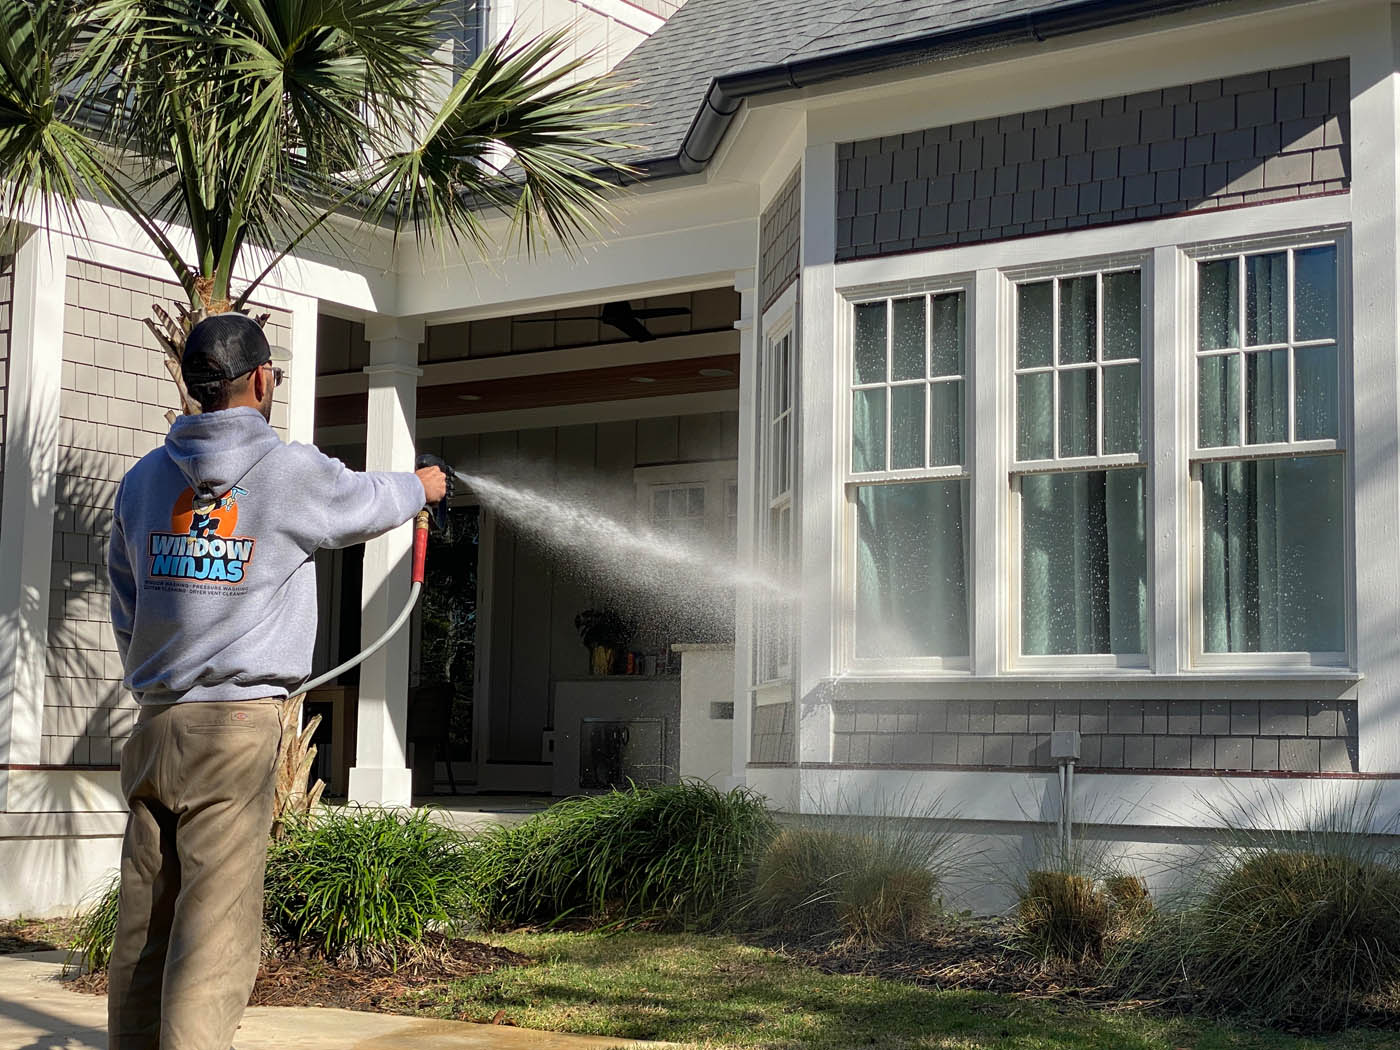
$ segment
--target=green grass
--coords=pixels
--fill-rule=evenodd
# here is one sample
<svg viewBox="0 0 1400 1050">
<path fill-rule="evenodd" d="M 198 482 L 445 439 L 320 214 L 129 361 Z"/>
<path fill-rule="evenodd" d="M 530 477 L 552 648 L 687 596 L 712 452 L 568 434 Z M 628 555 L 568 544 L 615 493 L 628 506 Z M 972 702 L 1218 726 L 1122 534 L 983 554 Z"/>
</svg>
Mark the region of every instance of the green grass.
<svg viewBox="0 0 1400 1050">
<path fill-rule="evenodd" d="M 1099 1011 L 1079 1006 L 972 992 L 937 991 L 879 979 L 828 975 L 727 937 L 633 933 L 519 933 L 496 936 L 490 940 L 538 960 L 538 965 L 499 971 L 425 992 L 416 1007 L 428 1015 L 488 1022 L 500 1010 L 508 1021 L 525 1028 L 628 1038 L 665 1040 L 717 1050 L 848 1050 L 864 1046 L 886 1050 L 1347 1050 L 1395 1047 L 1397 1033 L 1359 1031 L 1312 1039 L 1129 1011 Z"/>
</svg>

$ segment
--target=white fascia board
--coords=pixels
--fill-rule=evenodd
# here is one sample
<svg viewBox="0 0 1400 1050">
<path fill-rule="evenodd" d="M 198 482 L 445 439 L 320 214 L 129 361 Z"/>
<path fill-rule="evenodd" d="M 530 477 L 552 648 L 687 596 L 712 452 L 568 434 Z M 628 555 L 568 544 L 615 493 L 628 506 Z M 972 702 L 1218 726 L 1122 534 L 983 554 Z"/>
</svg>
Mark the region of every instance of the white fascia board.
<svg viewBox="0 0 1400 1050">
<path fill-rule="evenodd" d="M 624 289 L 649 289 L 661 285 L 694 284 L 697 276 L 726 275 L 718 283 L 729 284 L 735 271 L 752 267 L 757 206 L 755 188 L 747 185 L 708 187 L 688 179 L 683 186 L 666 179 L 665 193 L 654 188 L 625 195 L 613 203 L 614 221 L 600 236 L 590 239 L 570 253 L 558 250 L 532 258 L 517 254 L 467 264 L 419 253 L 416 273 L 409 273 L 407 258 L 400 270 L 399 312 L 404 315 L 422 315 L 436 321 L 467 316 L 500 316 L 530 304 L 530 309 L 548 309 L 561 302 L 600 302 Z M 507 225 L 498 220 L 488 224 L 487 235 L 504 243 Z"/>
<path fill-rule="evenodd" d="M 416 436 L 426 438 L 580 425 L 672 416 L 737 411 L 739 401 L 737 389 L 640 398 L 489 413 L 476 413 L 418 420 Z M 365 444 L 366 427 L 361 424 L 317 429 L 316 443 L 325 446 Z"/>
<path fill-rule="evenodd" d="M 1075 774 L 1075 821 L 1102 826 L 1149 827 L 1169 829 L 1232 828 L 1303 830 L 1320 814 L 1354 811 L 1374 794 L 1376 804 L 1371 831 L 1395 833 L 1396 828 L 1386 823 L 1400 807 L 1400 780 L 1360 780 L 1352 778 L 1250 777 L 1189 776 L 1156 773 L 1148 774 Z M 937 816 L 950 819 L 1022 823 L 1054 822 L 1059 804 L 1057 770 L 1026 771 L 829 769 L 801 768 L 801 812 L 820 814 L 898 815 Z"/>
<path fill-rule="evenodd" d="M 843 80 L 773 96 L 773 105 L 801 98 L 807 107 L 811 143 L 859 140 L 1230 75 L 1342 57 L 1350 53 L 1364 28 L 1366 9 L 1379 6 L 1364 0 L 1346 3 L 1328 0 L 1295 4 L 1256 3 L 1223 5 L 962 57 L 853 80 Z"/>
<path fill-rule="evenodd" d="M 578 370 L 648 364 L 740 353 L 739 333 L 731 331 L 664 337 L 645 343 L 630 341 L 574 348 L 499 355 L 491 357 L 422 364 L 419 387 L 537 375 L 547 375 Z M 348 372 L 317 377 L 316 396 L 331 396 L 366 392 L 369 378 L 362 372 Z"/>
</svg>

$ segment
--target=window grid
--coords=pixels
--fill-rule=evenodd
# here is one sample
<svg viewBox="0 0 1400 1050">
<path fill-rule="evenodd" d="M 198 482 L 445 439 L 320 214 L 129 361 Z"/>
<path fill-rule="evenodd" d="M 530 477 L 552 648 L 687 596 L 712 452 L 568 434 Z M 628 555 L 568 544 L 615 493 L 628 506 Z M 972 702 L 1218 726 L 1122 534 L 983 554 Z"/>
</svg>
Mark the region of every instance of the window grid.
<svg viewBox="0 0 1400 1050">
<path fill-rule="evenodd" d="M 852 400 L 861 392 L 884 391 L 883 464 L 863 470 L 857 462 L 854 444 L 851 450 L 850 472 L 864 483 L 925 477 L 966 477 L 966 370 L 967 364 L 965 294 L 962 290 L 929 292 L 914 296 L 894 296 L 854 304 L 855 311 L 879 305 L 884 307 L 884 373 L 881 379 L 863 382 L 853 373 L 851 386 Z M 899 467 L 893 466 L 895 429 L 894 390 L 919 389 L 924 392 L 923 428 L 920 464 Z M 895 379 L 895 304 L 922 300 L 923 327 L 922 376 L 904 379 Z M 933 347 L 935 329 L 934 300 L 955 298 L 958 303 L 958 357 L 960 367 L 954 371 L 935 371 Z M 958 421 L 954 439 L 958 452 L 954 462 L 933 463 L 936 392 L 937 387 L 955 387 Z"/>
<path fill-rule="evenodd" d="M 1025 287 L 1048 284 L 1051 290 L 1051 359 L 1049 364 L 1023 367 L 1018 363 L 1014 369 L 1014 388 L 1017 407 L 1016 462 L 1019 468 L 1041 463 L 1056 470 L 1080 463 L 1102 460 L 1125 464 L 1143 462 L 1143 436 L 1141 403 L 1139 399 L 1138 448 L 1131 452 L 1106 452 L 1105 410 L 1108 403 L 1106 374 L 1111 369 L 1136 365 L 1139 370 L 1139 398 L 1142 385 L 1143 355 L 1105 358 L 1104 305 L 1106 300 L 1104 289 L 1105 278 L 1120 274 L 1142 273 L 1136 266 L 1095 272 L 1058 275 L 1051 278 L 1026 281 L 1016 284 L 1017 302 Z M 1063 388 L 1059 376 L 1077 371 L 1092 372 L 1095 385 L 1095 449 L 1089 454 L 1067 455 L 1063 452 L 1061 428 Z M 1062 361 L 1062 284 L 1069 280 L 1080 280 L 1092 276 L 1095 281 L 1094 358 L 1084 362 Z M 1051 376 L 1050 439 L 1051 456 L 1021 457 L 1022 438 L 1020 418 L 1022 391 L 1021 376 L 1046 375 Z M 1017 341 L 1021 332 L 1018 312 Z"/>
<path fill-rule="evenodd" d="M 1298 439 L 1297 434 L 1297 350 L 1332 349 L 1339 354 L 1339 334 L 1335 329 L 1329 338 L 1297 339 L 1297 252 L 1320 247 L 1336 247 L 1335 242 L 1327 241 L 1250 252 L 1202 256 L 1195 259 L 1197 268 L 1214 263 L 1232 262 L 1236 301 L 1233 318 L 1238 336 L 1237 345 L 1208 348 L 1201 347 L 1201 327 L 1198 320 L 1195 333 L 1196 353 L 1196 371 L 1191 381 L 1199 401 L 1201 384 L 1201 362 L 1208 359 L 1234 360 L 1238 362 L 1238 380 L 1235 398 L 1236 423 L 1234 444 L 1203 444 L 1199 405 L 1194 430 L 1194 460 L 1276 455 L 1283 451 L 1341 449 L 1339 417 L 1333 420 L 1338 436 L 1318 439 Z M 1285 253 L 1287 262 L 1287 332 L 1284 341 L 1248 342 L 1248 260 Z M 1278 351 L 1286 351 L 1287 407 L 1287 437 L 1282 441 L 1249 441 L 1249 358 Z"/>
</svg>

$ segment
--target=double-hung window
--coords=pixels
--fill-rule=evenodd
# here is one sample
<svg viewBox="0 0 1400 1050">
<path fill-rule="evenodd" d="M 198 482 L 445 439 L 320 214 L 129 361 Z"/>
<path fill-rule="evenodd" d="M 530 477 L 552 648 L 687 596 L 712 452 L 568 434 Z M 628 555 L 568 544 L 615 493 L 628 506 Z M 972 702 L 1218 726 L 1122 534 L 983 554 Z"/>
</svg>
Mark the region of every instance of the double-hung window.
<svg viewBox="0 0 1400 1050">
<path fill-rule="evenodd" d="M 771 579 L 784 582 L 791 580 L 794 562 L 792 549 L 795 416 L 794 408 L 795 360 L 791 327 L 766 339 L 760 377 L 760 464 L 759 547 L 764 565 Z M 764 594 L 757 603 L 756 644 L 757 681 L 761 683 L 783 679 L 791 676 L 791 604 L 779 594 Z"/>
<path fill-rule="evenodd" d="M 969 659 L 969 472 L 966 466 L 966 292 L 948 290 L 854 304 L 851 375 L 850 499 L 855 517 L 855 610 L 852 654 L 855 660 L 923 660 L 964 667 Z"/>
<path fill-rule="evenodd" d="M 1195 259 L 1197 326 L 1194 375 L 1196 420 L 1192 470 L 1199 530 L 1194 631 L 1197 652 L 1204 661 L 1231 659 L 1221 654 L 1290 653 L 1318 663 L 1339 664 L 1347 660 L 1346 462 L 1340 391 L 1339 252 L 1331 239 L 1259 251 L 1241 251 Z"/>
<path fill-rule="evenodd" d="M 1142 270 L 1130 267 L 1022 281 L 1015 285 L 1014 385 L 1015 431 L 1012 484 L 1017 496 L 1019 535 L 1019 652 L 1022 657 L 1083 657 L 1098 654 L 1113 664 L 1143 665 L 1148 656 L 1147 485 L 1142 387 L 1146 358 Z"/>
</svg>

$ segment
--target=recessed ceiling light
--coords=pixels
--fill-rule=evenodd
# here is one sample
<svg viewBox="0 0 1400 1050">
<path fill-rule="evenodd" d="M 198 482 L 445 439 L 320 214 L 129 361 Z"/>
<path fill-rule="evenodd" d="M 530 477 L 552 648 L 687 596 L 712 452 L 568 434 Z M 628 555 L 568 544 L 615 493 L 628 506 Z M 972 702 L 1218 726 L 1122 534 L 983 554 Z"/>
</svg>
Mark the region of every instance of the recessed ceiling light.
<svg viewBox="0 0 1400 1050">
<path fill-rule="evenodd" d="M 479 401 L 483 399 L 481 395 L 469 394 L 457 394 L 457 399 L 465 401 Z"/>
<path fill-rule="evenodd" d="M 628 379 L 633 382 L 648 384 L 656 382 L 655 378 L 647 376 L 632 376 Z"/>
<path fill-rule="evenodd" d="M 729 377 L 734 375 L 733 371 L 729 369 L 719 368 L 704 368 L 699 370 L 698 374 L 701 376 L 714 378 L 723 377 Z"/>
</svg>

